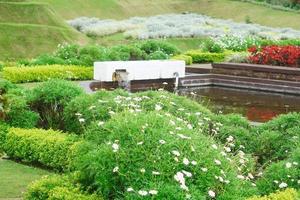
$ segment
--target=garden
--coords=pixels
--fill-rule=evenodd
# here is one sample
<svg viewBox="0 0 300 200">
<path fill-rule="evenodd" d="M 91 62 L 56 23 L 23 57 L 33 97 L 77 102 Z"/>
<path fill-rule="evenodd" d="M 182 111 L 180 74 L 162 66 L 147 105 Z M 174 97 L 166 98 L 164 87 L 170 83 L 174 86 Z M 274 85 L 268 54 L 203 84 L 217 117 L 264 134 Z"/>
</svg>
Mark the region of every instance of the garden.
<svg viewBox="0 0 300 200">
<path fill-rule="evenodd" d="M 43 83 L 30 90 L 6 81 L 1 82 L 2 105 L 1 140 L 0 149 L 10 159 L 47 169 L 53 173 L 36 181 L 29 186 L 24 196 L 25 199 L 250 199 L 298 199 L 300 182 L 299 132 L 300 128 L 300 113 L 283 115 L 260 126 L 253 126 L 244 118 L 235 114 L 226 115 L 214 114 L 206 108 L 190 99 L 164 91 L 146 91 L 132 94 L 122 90 L 108 91 L 102 90 L 92 94 L 87 94 L 78 86 L 71 82 L 55 79 Z"/>
<path fill-rule="evenodd" d="M 138 2 L 134 2 L 129 9 L 122 10 L 129 2 L 103 0 L 100 4 L 106 9 L 100 12 L 89 8 L 94 17 L 84 17 L 86 7 L 82 3 L 78 8 L 78 13 L 69 13 L 63 9 L 67 16 L 62 21 L 47 4 L 36 2 L 8 2 L 0 0 L 0 10 L 4 13 L 5 9 L 19 12 L 22 6 L 22 15 L 12 14 L 14 20 L 28 25 L 37 20 L 31 29 L 40 28 L 52 36 L 46 43 L 40 36 L 34 36 L 35 41 L 41 42 L 41 47 L 48 44 L 52 47 L 37 53 L 13 48 L 16 54 L 28 55 L 0 60 L 0 200 L 14 199 L 35 200 L 135 200 L 143 199 L 168 200 L 300 200 L 300 113 L 295 109 L 288 113 L 291 100 L 287 97 L 283 106 L 286 111 L 269 110 L 264 123 L 249 121 L 259 112 L 252 106 L 247 113 L 248 119 L 236 111 L 224 113 L 212 102 L 206 102 L 191 90 L 172 92 L 166 90 L 166 81 L 162 89 L 133 92 L 121 89 L 107 90 L 99 88 L 95 91 L 87 92 L 79 83 L 94 81 L 94 61 L 183 60 L 187 68 L 204 67 L 213 63 L 218 64 L 253 66 L 257 68 L 272 68 L 274 76 L 281 78 L 274 69 L 300 70 L 300 29 L 273 27 L 257 24 L 247 15 L 243 22 L 229 19 L 221 19 L 180 9 L 172 14 L 165 14 L 165 7 L 174 9 L 187 2 L 162 3 L 162 11 L 148 11 L 143 4 L 146 13 L 137 18 L 125 13 L 138 7 Z M 230 3 L 240 5 L 251 5 L 280 12 L 299 14 L 299 1 L 251 0 L 239 0 Z M 269 104 L 278 106 L 284 97 L 276 94 L 263 94 Z M 228 104 L 227 98 L 236 98 L 231 90 L 226 97 L 218 87 L 211 91 Z M 248 106 L 251 98 L 257 98 L 245 89 L 244 97 Z M 41 19 L 23 19 L 31 12 L 36 13 Z M 293 86 L 300 83 L 297 74 L 290 74 L 289 78 L 294 80 Z M 209 1 L 204 4 L 215 12 L 221 11 L 208 6 L 216 3 Z M 233 74 L 237 71 L 243 74 L 246 70 L 229 68 Z M 65 4 L 61 2 L 46 2 L 57 6 Z M 15 22 L 6 26 L 23 27 Z M 111 13 L 114 9 L 121 15 L 116 17 Z M 63 34 L 64 42 L 55 43 Z M 72 6 L 78 6 L 80 1 L 74 1 Z M 0 13 L 0 28 L 4 25 Z M 298 96 L 293 105 L 298 108 Z M 37 14 L 40 8 L 46 15 Z M 262 73 L 257 73 L 257 77 L 263 77 Z"/>
</svg>

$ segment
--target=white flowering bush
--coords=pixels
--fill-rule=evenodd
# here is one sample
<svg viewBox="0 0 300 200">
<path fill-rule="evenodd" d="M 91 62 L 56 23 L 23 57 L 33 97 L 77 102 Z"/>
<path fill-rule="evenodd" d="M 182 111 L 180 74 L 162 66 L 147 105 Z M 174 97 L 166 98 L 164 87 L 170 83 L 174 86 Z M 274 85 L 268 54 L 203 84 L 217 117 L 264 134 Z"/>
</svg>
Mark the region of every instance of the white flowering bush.
<svg viewBox="0 0 300 200">
<path fill-rule="evenodd" d="M 208 129 L 210 120 L 212 114 L 208 109 L 189 99 L 170 93 L 163 91 L 150 91 L 133 94 L 130 94 L 122 90 L 116 90 L 111 92 L 102 90 L 90 95 L 86 94 L 78 97 L 69 103 L 64 112 L 64 118 L 67 131 L 74 132 L 78 134 L 83 134 L 85 130 L 90 124 L 92 122 L 104 122 L 108 120 L 116 114 L 125 110 L 137 111 L 145 110 L 149 111 L 156 110 L 162 110 L 181 118 L 185 119 L 186 123 L 188 123 L 191 128 L 196 127 L 200 127 L 203 129 Z"/>
<path fill-rule="evenodd" d="M 264 170 L 262 178 L 257 181 L 257 185 L 261 194 L 267 194 L 274 191 L 282 189 L 291 188 L 300 189 L 300 148 L 298 147 L 297 149 L 293 150 L 288 158 L 279 162 L 270 164 L 265 170 Z"/>
<path fill-rule="evenodd" d="M 164 15 L 160 15 L 148 17 L 135 17 L 128 19 L 119 21 L 115 20 L 112 20 L 82 17 L 68 21 L 70 25 L 82 32 L 91 35 L 103 36 L 121 32 L 123 32 L 126 37 L 142 39 L 157 38 L 188 37 L 197 37 L 210 36 L 214 37 L 228 35 L 237 34 L 243 37 L 249 36 L 255 36 L 266 39 L 277 39 L 300 38 L 300 31 L 289 28 L 274 28 L 263 26 L 256 24 L 237 23 L 229 20 L 218 19 L 203 15 L 197 14 L 166 14 Z"/>
<path fill-rule="evenodd" d="M 253 178 L 252 174 L 244 175 L 238 170 L 239 163 L 238 160 L 241 155 L 237 157 L 222 154 L 223 147 L 215 143 L 213 139 L 207 136 L 203 135 L 199 129 L 191 129 L 182 118 L 175 117 L 157 108 L 156 112 L 147 112 L 143 111 L 133 112 L 127 111 L 114 116 L 108 121 L 100 125 L 96 123 L 91 126 L 88 134 L 90 142 L 96 143 L 97 148 L 79 157 L 76 165 L 79 172 L 79 180 L 84 186 L 89 188 L 93 191 L 97 191 L 107 199 L 209 199 L 243 199 L 248 196 L 255 194 L 255 187 L 250 185 Z"/>
</svg>

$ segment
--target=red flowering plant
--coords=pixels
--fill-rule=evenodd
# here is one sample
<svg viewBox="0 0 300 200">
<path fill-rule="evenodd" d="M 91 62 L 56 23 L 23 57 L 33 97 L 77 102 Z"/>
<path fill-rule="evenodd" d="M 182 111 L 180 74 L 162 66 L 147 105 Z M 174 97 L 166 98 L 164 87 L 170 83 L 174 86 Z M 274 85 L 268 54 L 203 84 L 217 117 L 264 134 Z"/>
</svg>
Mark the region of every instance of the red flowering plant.
<svg viewBox="0 0 300 200">
<path fill-rule="evenodd" d="M 256 64 L 272 65 L 283 66 L 296 67 L 300 67 L 300 47 L 298 46 L 290 46 L 292 45 L 286 46 L 279 46 L 274 45 L 270 46 L 265 46 L 260 48 L 254 47 L 249 48 L 248 50 L 251 54 L 249 58 L 250 62 Z"/>
</svg>

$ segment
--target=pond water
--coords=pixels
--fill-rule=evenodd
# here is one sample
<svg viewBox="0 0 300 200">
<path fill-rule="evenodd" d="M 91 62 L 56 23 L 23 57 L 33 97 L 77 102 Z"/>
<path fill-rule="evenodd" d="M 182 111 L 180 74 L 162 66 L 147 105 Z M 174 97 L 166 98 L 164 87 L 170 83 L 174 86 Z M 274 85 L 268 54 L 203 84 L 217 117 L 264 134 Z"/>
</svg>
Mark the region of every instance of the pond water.
<svg viewBox="0 0 300 200">
<path fill-rule="evenodd" d="M 246 117 L 250 120 L 256 122 L 265 122 L 270 120 L 280 114 L 291 112 L 300 112 L 300 96 L 287 95 L 275 93 L 270 93 L 248 90 L 243 90 L 233 89 L 221 87 L 207 87 L 205 88 L 201 88 L 185 90 L 180 91 L 180 94 L 192 97 L 197 101 L 201 102 L 208 105 L 215 113 L 221 112 L 225 114 L 232 113 L 237 113 L 241 114 Z M 191 92 L 196 93 L 191 95 Z"/>
</svg>

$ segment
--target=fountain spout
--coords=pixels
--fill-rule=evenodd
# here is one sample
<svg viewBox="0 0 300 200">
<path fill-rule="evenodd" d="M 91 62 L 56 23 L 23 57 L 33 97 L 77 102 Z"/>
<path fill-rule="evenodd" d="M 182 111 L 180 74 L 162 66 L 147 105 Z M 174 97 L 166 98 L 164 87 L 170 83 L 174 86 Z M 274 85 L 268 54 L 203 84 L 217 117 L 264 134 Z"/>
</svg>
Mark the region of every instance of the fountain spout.
<svg viewBox="0 0 300 200">
<path fill-rule="evenodd" d="M 179 83 L 179 73 L 177 72 L 176 71 L 173 75 L 175 79 L 174 89 L 175 93 L 178 89 Z"/>
<path fill-rule="evenodd" d="M 116 70 L 113 74 L 112 79 L 114 80 L 112 81 L 117 81 L 118 83 L 118 87 L 119 87 L 128 91 L 130 91 L 130 86 L 129 73 L 125 70 Z"/>
</svg>

